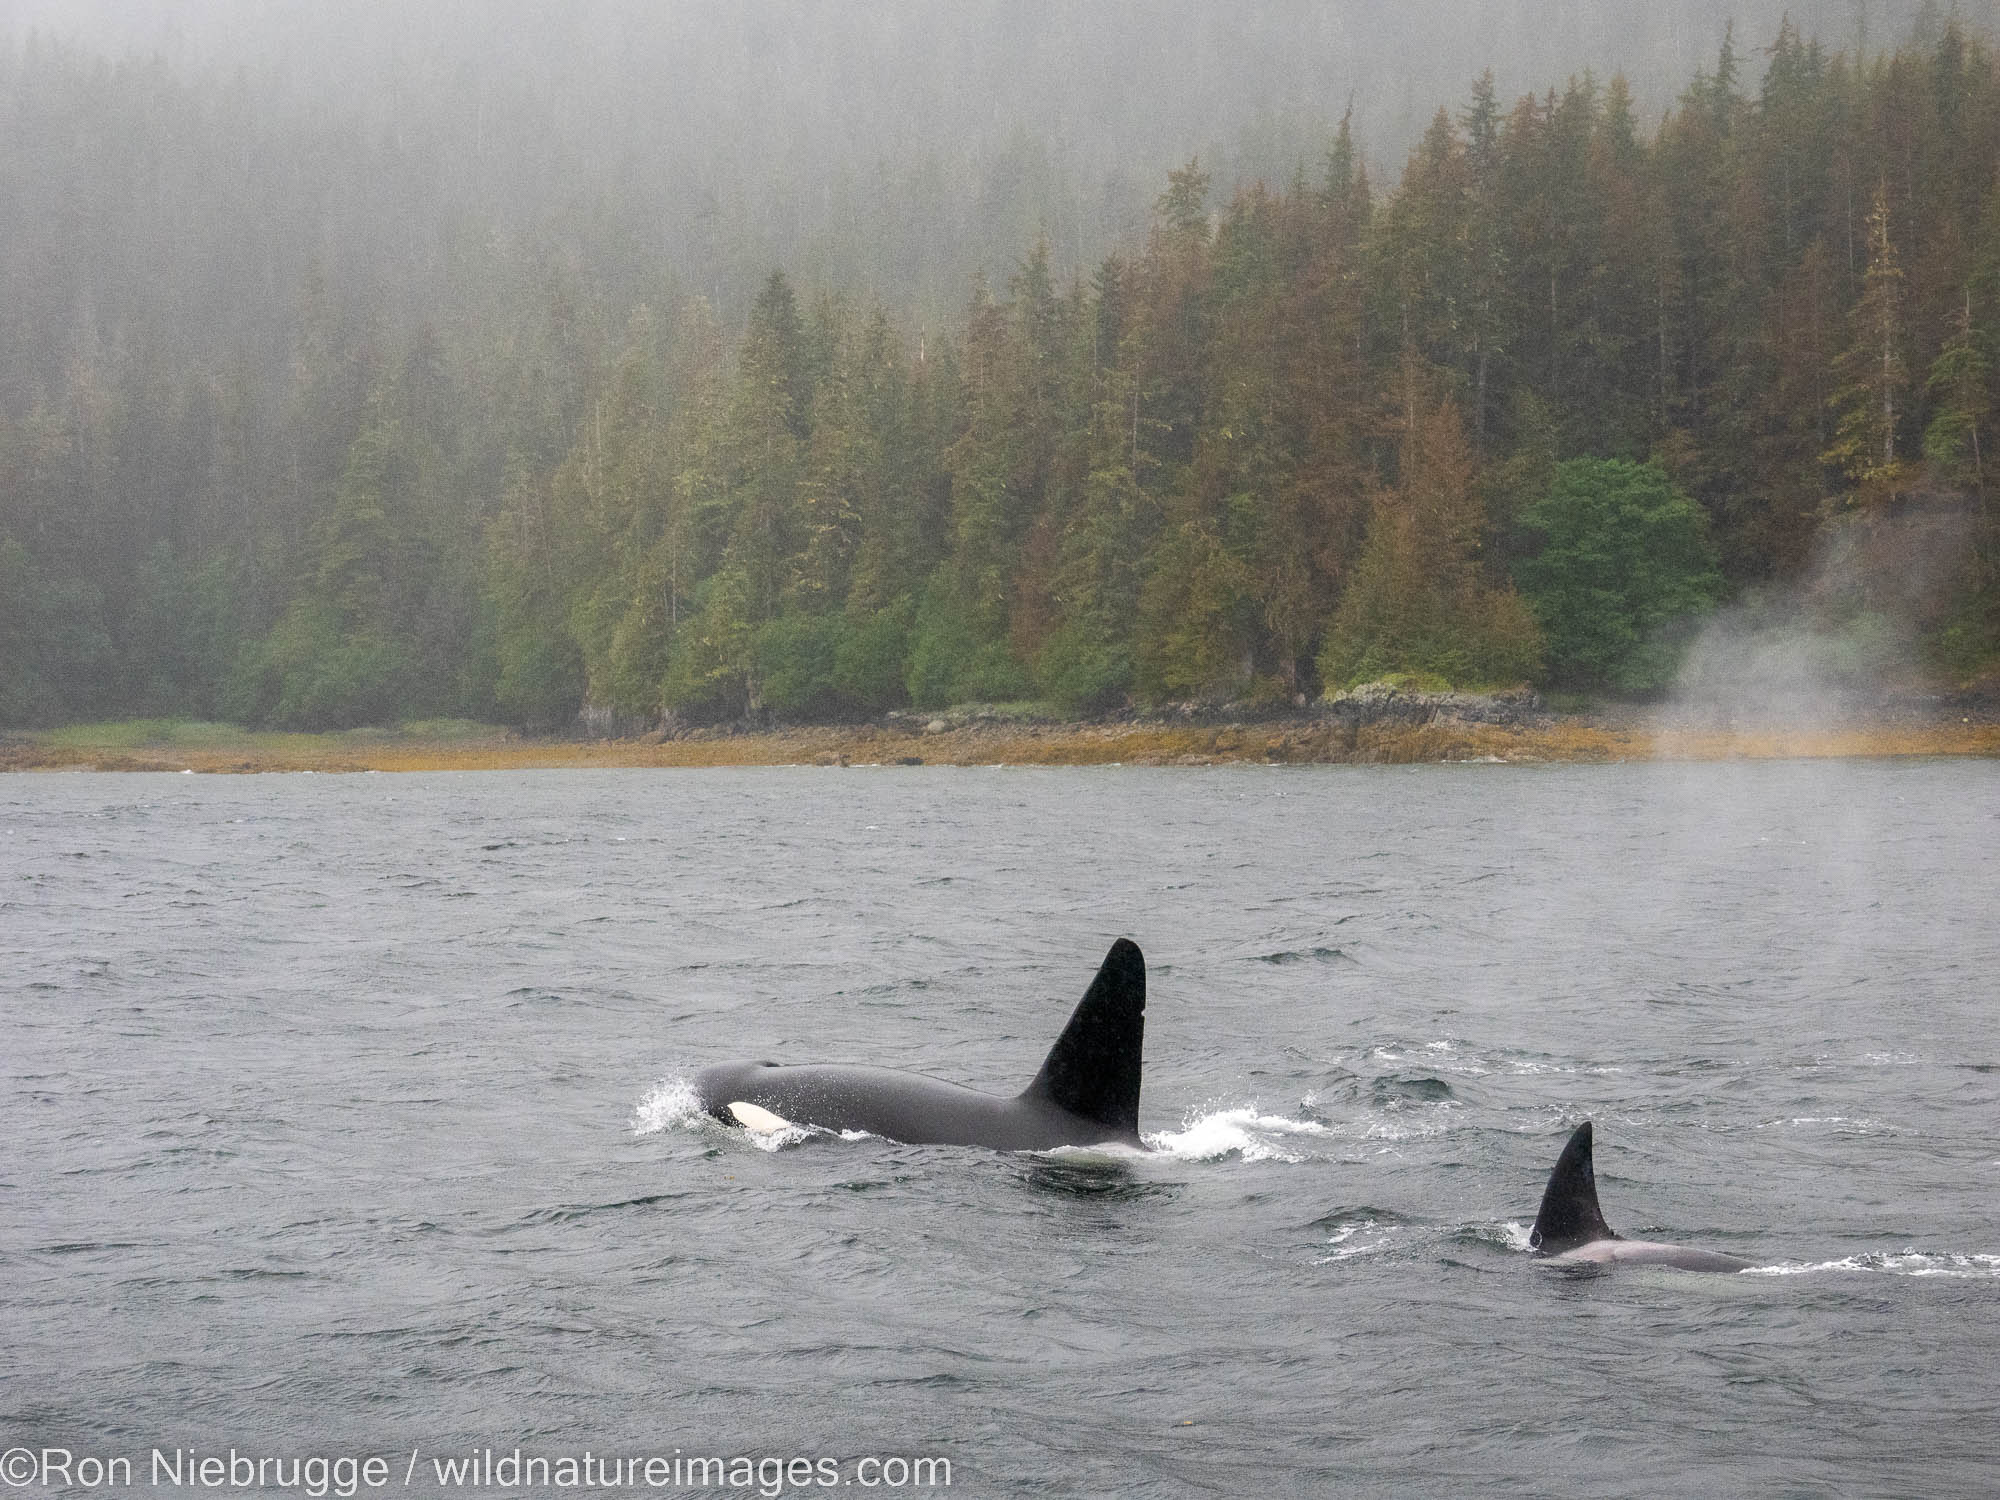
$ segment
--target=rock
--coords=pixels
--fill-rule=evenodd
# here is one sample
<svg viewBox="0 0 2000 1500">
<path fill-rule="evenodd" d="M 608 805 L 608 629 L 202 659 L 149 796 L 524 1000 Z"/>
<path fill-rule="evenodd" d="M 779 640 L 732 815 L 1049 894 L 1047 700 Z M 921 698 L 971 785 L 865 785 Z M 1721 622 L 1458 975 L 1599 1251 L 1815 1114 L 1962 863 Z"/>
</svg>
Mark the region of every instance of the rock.
<svg viewBox="0 0 2000 1500">
<path fill-rule="evenodd" d="M 1374 682 L 1334 695 L 1325 702 L 1324 711 L 1336 721 L 1350 727 L 1391 724 L 1419 727 L 1442 721 L 1520 726 L 1540 718 L 1544 707 L 1538 695 L 1527 689 L 1492 695 L 1469 694 L 1455 691 L 1427 692 L 1406 689 L 1387 682 Z"/>
<path fill-rule="evenodd" d="M 935 734 L 946 732 L 950 726 L 943 718 L 934 718 L 926 726 L 926 733 Z"/>
</svg>

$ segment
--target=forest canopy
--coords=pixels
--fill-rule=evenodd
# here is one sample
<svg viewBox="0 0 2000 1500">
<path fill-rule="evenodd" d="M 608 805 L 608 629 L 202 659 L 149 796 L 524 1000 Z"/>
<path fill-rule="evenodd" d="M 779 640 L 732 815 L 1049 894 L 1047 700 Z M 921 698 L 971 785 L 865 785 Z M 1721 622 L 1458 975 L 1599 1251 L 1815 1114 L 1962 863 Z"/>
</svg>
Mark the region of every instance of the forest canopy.
<svg viewBox="0 0 2000 1500">
<path fill-rule="evenodd" d="M 1963 519 L 1954 583 L 1921 623 L 1949 672 L 1984 671 L 2000 651 L 1992 463 L 2000 358 L 2000 75 L 1986 41 L 1937 15 L 1896 51 L 1828 51 L 1787 22 L 1753 54 L 1731 38 L 1651 128 L 1621 75 L 1504 101 L 1487 75 L 1435 115 L 1395 177 L 1369 171 L 1349 119 L 1290 177 L 1219 193 L 1199 158 L 1166 175 L 1145 226 L 1077 268 L 1040 236 L 1011 246 L 1003 279 L 974 274 L 943 328 L 863 280 L 736 266 L 752 293 L 733 309 L 605 202 L 555 220 L 502 224 L 453 191 L 436 142 L 268 104 L 257 88 L 37 39 L 0 52 L 0 726 L 149 713 L 311 729 L 449 715 L 558 727 L 585 709 L 632 722 L 832 717 L 1030 697 L 1076 712 L 1190 701 L 1292 703 L 1382 675 L 1646 694 L 1664 687 L 1691 620 L 1728 598 L 1800 575 L 1832 532 L 1920 509 Z"/>
</svg>

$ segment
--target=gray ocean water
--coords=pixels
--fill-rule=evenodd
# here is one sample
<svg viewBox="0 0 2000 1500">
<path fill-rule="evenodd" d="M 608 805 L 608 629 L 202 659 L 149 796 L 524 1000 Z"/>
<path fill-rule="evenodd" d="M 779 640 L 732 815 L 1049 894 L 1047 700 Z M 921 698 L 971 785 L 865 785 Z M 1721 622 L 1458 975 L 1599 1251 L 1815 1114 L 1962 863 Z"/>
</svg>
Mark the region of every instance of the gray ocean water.
<svg viewBox="0 0 2000 1500">
<path fill-rule="evenodd" d="M 720 1455 L 833 1460 L 846 1485 L 860 1456 L 943 1456 L 962 1495 L 1973 1495 L 1993 1492 L 2000 1445 L 2000 767 L 1985 761 L 1567 767 L 875 769 L 247 777 L 18 775 L 0 780 L 0 1447 L 133 1457 L 136 1494 L 215 1493 L 153 1483 L 150 1452 L 386 1455 L 393 1493 L 464 1493 L 432 1468 L 438 1455 Z M 1125 933 L 1150 959 L 1143 1158 L 1024 1156 L 833 1138 L 758 1140 L 697 1119 L 684 1082 L 725 1058 L 875 1061 L 1008 1092 L 1030 1077 L 1111 939 Z M 1533 1262 L 1524 1234 L 1567 1129 L 1595 1120 L 1600 1197 L 1615 1228 L 1751 1256 L 1761 1269 L 1735 1277 L 1640 1269 L 1580 1278 Z"/>
</svg>

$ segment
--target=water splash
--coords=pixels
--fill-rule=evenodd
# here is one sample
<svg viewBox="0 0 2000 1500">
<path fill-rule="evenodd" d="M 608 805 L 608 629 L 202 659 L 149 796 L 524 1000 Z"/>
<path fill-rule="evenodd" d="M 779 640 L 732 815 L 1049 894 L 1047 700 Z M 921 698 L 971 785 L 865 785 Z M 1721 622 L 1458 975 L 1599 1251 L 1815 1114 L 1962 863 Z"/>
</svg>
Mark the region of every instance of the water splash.
<svg viewBox="0 0 2000 1500">
<path fill-rule="evenodd" d="M 775 1152 L 815 1137 L 834 1133 L 783 1121 L 781 1128 L 769 1130 L 730 1127 L 712 1118 L 701 1105 L 690 1080 L 678 1077 L 660 1081 L 635 1108 L 629 1125 L 636 1136 L 647 1136 L 675 1129 L 724 1131 L 762 1151 Z M 865 1132 L 839 1132 L 841 1139 L 864 1139 Z"/>
<path fill-rule="evenodd" d="M 632 1133 L 637 1136 L 654 1135 L 670 1129 L 691 1127 L 703 1124 L 709 1118 L 701 1106 L 690 1081 L 679 1077 L 658 1082 L 635 1107 L 630 1122 Z"/>
<path fill-rule="evenodd" d="M 1179 1131 L 1156 1132 L 1143 1139 L 1157 1152 L 1188 1161 L 1209 1161 L 1231 1156 L 1247 1161 L 1273 1160 L 1297 1164 L 1310 1156 L 1299 1144 L 1300 1140 L 1329 1137 L 1335 1133 L 1326 1124 L 1262 1113 L 1253 1104 L 1214 1110 L 1188 1118 Z"/>
</svg>

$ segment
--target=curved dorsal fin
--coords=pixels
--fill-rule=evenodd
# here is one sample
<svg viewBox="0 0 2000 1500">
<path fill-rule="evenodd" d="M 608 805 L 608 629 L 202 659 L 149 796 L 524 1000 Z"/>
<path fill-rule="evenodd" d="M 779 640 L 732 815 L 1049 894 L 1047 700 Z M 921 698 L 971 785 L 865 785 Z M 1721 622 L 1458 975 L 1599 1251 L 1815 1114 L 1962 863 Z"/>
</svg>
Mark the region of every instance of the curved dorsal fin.
<svg viewBox="0 0 2000 1500">
<path fill-rule="evenodd" d="M 1037 1098 L 1104 1127 L 1119 1138 L 1137 1142 L 1145 998 L 1145 963 L 1139 947 L 1123 937 L 1112 945 L 1098 972 L 1023 1098 Z"/>
<path fill-rule="evenodd" d="M 1603 1220 L 1596 1193 L 1592 1151 L 1593 1131 L 1588 1119 L 1575 1129 L 1550 1175 L 1530 1239 L 1531 1248 L 1552 1256 L 1595 1241 L 1619 1238 Z"/>
</svg>

